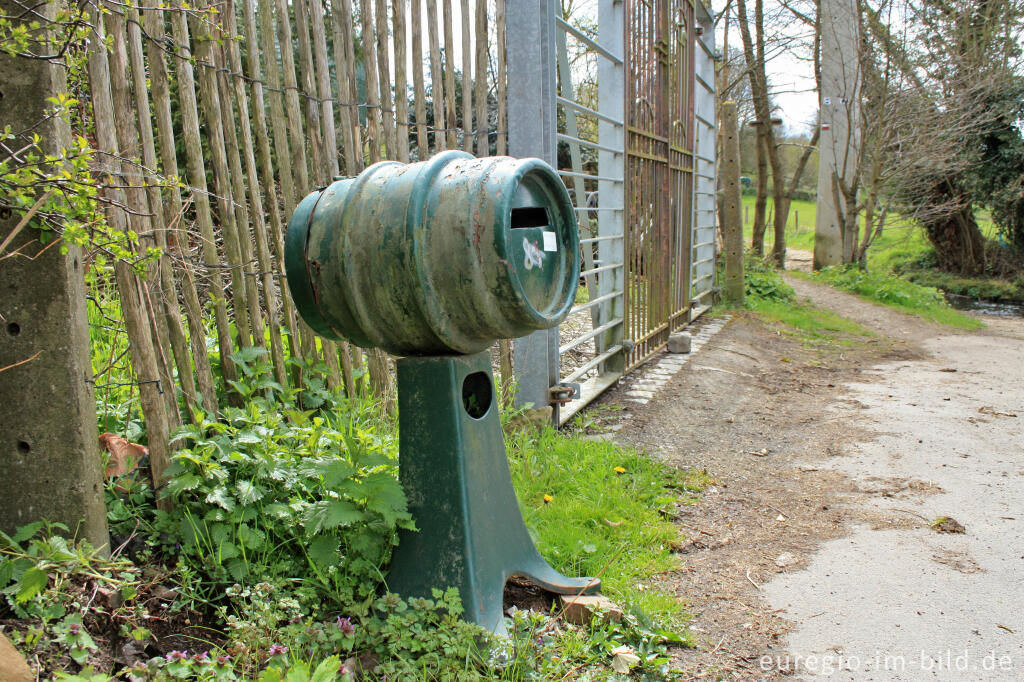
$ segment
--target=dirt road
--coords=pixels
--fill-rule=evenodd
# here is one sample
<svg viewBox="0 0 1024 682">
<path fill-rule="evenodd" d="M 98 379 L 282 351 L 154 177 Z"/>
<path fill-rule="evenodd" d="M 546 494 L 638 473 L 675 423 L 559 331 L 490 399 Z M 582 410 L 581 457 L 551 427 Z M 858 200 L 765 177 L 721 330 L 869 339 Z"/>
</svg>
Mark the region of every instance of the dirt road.
<svg viewBox="0 0 1024 682">
<path fill-rule="evenodd" d="M 663 585 L 689 604 L 698 648 L 681 652 L 679 664 L 697 679 L 773 679 L 795 674 L 810 678 L 872 680 L 1024 680 L 1024 320 L 991 320 L 983 332 L 955 332 L 824 287 L 793 279 L 798 294 L 860 323 L 877 336 L 837 337 L 828 346 L 812 345 L 751 317 L 738 315 L 645 405 L 636 405 L 616 440 L 633 443 L 677 466 L 705 468 L 716 480 L 695 506 L 679 508 L 677 520 L 687 537 L 679 571 L 663 577 Z M 622 406 L 628 383 L 603 399 Z M 941 526 L 949 534 L 931 526 L 943 516 L 953 520 Z"/>
</svg>

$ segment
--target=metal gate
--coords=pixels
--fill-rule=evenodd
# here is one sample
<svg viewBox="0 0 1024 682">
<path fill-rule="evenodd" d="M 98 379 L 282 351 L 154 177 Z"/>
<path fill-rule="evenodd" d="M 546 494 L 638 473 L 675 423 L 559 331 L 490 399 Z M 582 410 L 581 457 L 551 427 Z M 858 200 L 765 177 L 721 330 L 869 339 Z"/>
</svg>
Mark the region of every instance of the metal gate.
<svg viewBox="0 0 1024 682">
<path fill-rule="evenodd" d="M 626 0 L 627 42 L 626 55 L 626 175 L 629 195 L 626 204 L 626 335 L 633 342 L 626 359 L 626 369 L 639 365 L 666 344 L 669 334 L 693 320 L 695 298 L 704 298 L 706 291 L 693 288 L 695 257 L 706 252 L 703 236 L 697 237 L 696 174 L 711 176 L 713 185 L 714 168 L 713 123 L 710 135 L 704 135 L 711 145 L 710 154 L 697 154 L 698 135 L 695 105 L 697 26 L 695 5 L 688 0 Z M 712 194 L 711 265 L 713 274 L 714 245 L 713 240 L 714 203 Z M 710 160 L 712 167 L 698 167 L 699 156 Z M 704 107 L 709 106 L 714 120 L 713 89 Z M 706 279 L 709 292 L 713 276 Z"/>
<path fill-rule="evenodd" d="M 711 306 L 714 286 L 716 246 L 715 241 L 717 219 L 716 184 L 716 155 L 715 68 L 716 54 L 704 39 L 712 36 L 713 24 L 710 16 L 698 5 L 694 43 L 698 49 L 692 53 L 695 88 L 693 102 L 694 118 L 693 171 L 693 212 L 689 263 L 690 287 L 689 300 L 691 321 Z"/>
<path fill-rule="evenodd" d="M 509 149 L 513 156 L 539 156 L 556 164 L 573 198 L 580 224 L 584 282 L 579 300 L 562 328 L 516 340 L 516 372 L 520 403 L 546 404 L 553 391 L 563 396 L 568 385 L 575 390 L 571 400 L 554 413 L 562 423 L 624 374 L 664 346 L 670 333 L 689 323 L 708 306 L 713 285 L 715 216 L 714 185 L 714 53 L 701 39 L 713 40 L 711 17 L 699 0 L 597 0 L 597 31 L 582 29 L 559 16 L 560 6 L 553 0 L 506 0 L 508 11 L 508 67 Z M 571 54 L 593 60 L 597 75 L 597 102 L 591 89 L 580 95 Z"/>
</svg>

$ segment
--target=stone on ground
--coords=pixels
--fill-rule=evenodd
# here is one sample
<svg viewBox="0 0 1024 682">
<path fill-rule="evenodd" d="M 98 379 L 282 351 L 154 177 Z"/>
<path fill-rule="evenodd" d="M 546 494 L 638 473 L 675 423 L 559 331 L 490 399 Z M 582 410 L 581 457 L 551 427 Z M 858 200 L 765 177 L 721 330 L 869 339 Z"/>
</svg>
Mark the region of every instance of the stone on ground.
<svg viewBox="0 0 1024 682">
<path fill-rule="evenodd" d="M 579 625 L 587 625 L 594 617 L 597 610 L 603 611 L 604 620 L 620 621 L 623 614 L 622 610 L 609 599 L 602 595 L 559 595 L 564 619 L 568 622 Z"/>
<path fill-rule="evenodd" d="M 682 354 L 691 353 L 692 336 L 686 332 L 681 332 L 670 335 L 668 342 L 668 352 Z"/>
</svg>

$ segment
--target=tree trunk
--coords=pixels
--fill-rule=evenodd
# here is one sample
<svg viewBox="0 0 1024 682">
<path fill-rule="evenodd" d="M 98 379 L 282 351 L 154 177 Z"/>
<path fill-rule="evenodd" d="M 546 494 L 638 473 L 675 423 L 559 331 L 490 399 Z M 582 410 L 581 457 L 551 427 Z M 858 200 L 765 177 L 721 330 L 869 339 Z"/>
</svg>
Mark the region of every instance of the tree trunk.
<svg viewBox="0 0 1024 682">
<path fill-rule="evenodd" d="M 955 205 L 961 207 L 953 212 L 946 212 L 936 218 L 919 220 L 934 248 L 940 269 L 965 275 L 979 274 L 984 268 L 984 238 L 981 233 L 974 215 L 973 203 L 948 181 L 944 181 L 936 190 L 937 198 L 936 204 Z"/>
<path fill-rule="evenodd" d="M 764 236 L 766 228 L 767 182 L 768 165 L 764 135 L 759 125 L 757 132 L 756 140 L 757 158 L 757 177 L 754 218 L 753 223 L 752 250 L 759 256 L 764 256 Z"/>
</svg>

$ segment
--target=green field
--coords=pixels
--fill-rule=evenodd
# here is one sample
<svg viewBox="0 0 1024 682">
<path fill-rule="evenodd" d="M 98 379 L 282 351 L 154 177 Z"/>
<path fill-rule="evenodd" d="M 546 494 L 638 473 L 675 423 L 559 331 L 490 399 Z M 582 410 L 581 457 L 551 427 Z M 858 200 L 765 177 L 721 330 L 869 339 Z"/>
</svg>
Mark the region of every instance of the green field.
<svg viewBox="0 0 1024 682">
<path fill-rule="evenodd" d="M 1008 295 L 999 296 L 992 293 L 1017 288 L 1014 284 L 991 279 L 964 279 L 921 266 L 931 248 L 922 231 L 906 218 L 898 216 L 889 221 L 868 252 L 868 271 L 829 269 L 806 276 L 889 306 L 947 325 L 970 329 L 981 326 L 980 322 L 954 310 L 945 302 L 938 288 L 990 298 L 1013 298 Z M 816 206 L 813 202 L 793 201 L 787 223 L 787 247 L 813 251 Z M 752 233 L 754 196 L 744 196 L 743 201 L 745 241 L 749 246 Z M 765 236 L 764 252 L 769 253 L 775 240 L 771 225 L 773 204 L 769 198 L 767 213 L 768 229 Z M 993 237 L 994 227 L 988 216 L 978 216 L 982 232 Z M 770 302 L 760 312 L 770 317 L 786 306 Z"/>
<path fill-rule="evenodd" d="M 901 216 L 896 216 L 889 219 L 882 233 L 875 241 L 868 253 L 869 269 L 887 272 L 901 270 L 906 264 L 918 261 L 931 249 L 922 231 L 912 221 Z M 793 200 L 787 222 L 786 239 L 788 248 L 813 251 L 817 208 L 815 202 Z M 754 196 L 744 195 L 743 200 L 744 228 L 745 243 L 750 245 L 754 212 Z M 767 204 L 767 227 L 765 237 L 765 251 L 769 252 L 774 242 L 774 233 L 771 221 L 773 216 L 773 200 L 769 198 Z M 980 228 L 986 236 L 992 238 L 996 236 L 996 228 L 987 213 L 979 212 L 977 216 Z"/>
<path fill-rule="evenodd" d="M 812 250 L 816 216 L 816 204 L 812 202 L 793 200 L 791 204 L 786 230 L 787 246 L 804 250 Z M 749 246 L 752 236 L 752 229 L 754 214 L 754 195 L 743 195 L 743 213 L 745 242 Z M 765 245 L 766 252 L 770 250 L 774 240 L 774 236 L 772 224 L 773 210 L 773 200 L 769 197 L 767 205 Z"/>
</svg>

